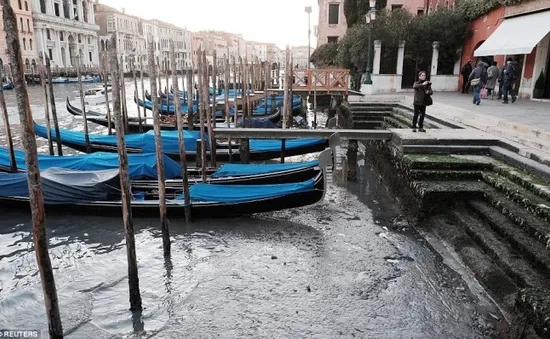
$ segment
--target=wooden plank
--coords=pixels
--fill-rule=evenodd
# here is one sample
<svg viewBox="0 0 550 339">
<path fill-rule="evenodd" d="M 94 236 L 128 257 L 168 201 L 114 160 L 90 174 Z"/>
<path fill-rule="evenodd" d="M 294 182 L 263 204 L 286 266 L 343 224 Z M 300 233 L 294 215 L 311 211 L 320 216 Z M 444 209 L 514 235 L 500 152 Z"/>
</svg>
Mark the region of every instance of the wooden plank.
<svg viewBox="0 0 550 339">
<path fill-rule="evenodd" d="M 229 129 L 227 128 L 214 128 L 214 136 L 217 138 L 244 138 L 267 139 L 290 138 L 298 139 L 315 138 L 322 138 L 327 139 L 334 133 L 340 133 L 342 139 L 373 140 L 392 140 L 393 132 L 386 130 L 342 129 L 274 129 L 252 128 Z"/>
</svg>

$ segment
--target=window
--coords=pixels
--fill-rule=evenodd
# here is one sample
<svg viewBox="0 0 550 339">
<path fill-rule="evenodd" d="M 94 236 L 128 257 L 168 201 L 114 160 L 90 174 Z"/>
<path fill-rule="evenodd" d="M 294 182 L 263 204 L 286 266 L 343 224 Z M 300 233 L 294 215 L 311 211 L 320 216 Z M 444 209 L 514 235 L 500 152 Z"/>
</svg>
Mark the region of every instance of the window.
<svg viewBox="0 0 550 339">
<path fill-rule="evenodd" d="M 48 49 L 49 59 L 52 60 L 53 58 L 53 53 L 52 49 Z"/>
<path fill-rule="evenodd" d="M 92 52 L 89 52 L 89 61 L 92 62 L 93 61 L 92 56 Z"/>
<path fill-rule="evenodd" d="M 22 39 L 23 45 L 23 49 L 26 50 L 27 49 L 26 46 L 26 39 L 24 38 Z"/>
<path fill-rule="evenodd" d="M 18 0 L 18 6 L 19 10 L 22 10 L 22 4 L 21 0 Z"/>
<path fill-rule="evenodd" d="M 20 26 L 21 32 L 24 32 L 23 20 L 24 19 L 20 18 Z"/>
<path fill-rule="evenodd" d="M 78 43 L 81 43 L 81 34 L 78 34 Z"/>
<path fill-rule="evenodd" d="M 64 41 L 64 36 L 63 32 L 59 32 L 59 37 L 60 41 Z"/>
<path fill-rule="evenodd" d="M 421 16 L 424 15 L 424 9 L 418 9 L 417 12 L 417 16 Z"/>
<path fill-rule="evenodd" d="M 339 4 L 329 4 L 329 16 L 328 20 L 329 25 L 338 25 L 339 23 Z"/>
<path fill-rule="evenodd" d="M 393 11 L 403 8 L 403 4 L 392 4 L 391 9 Z"/>
<path fill-rule="evenodd" d="M 87 38 L 87 42 L 90 46 L 91 42 L 91 39 L 89 35 Z"/>
<path fill-rule="evenodd" d="M 33 47 L 32 43 L 33 43 L 32 39 L 29 39 L 29 47 L 32 52 Z"/>
<path fill-rule="evenodd" d="M 48 40 L 51 40 L 50 30 L 48 29 L 46 29 L 46 35 Z"/>
<path fill-rule="evenodd" d="M 40 9 L 41 13 L 45 14 L 46 12 L 46 7 L 45 0 L 40 0 Z"/>
<path fill-rule="evenodd" d="M 327 37 L 327 43 L 337 43 L 338 41 L 338 36 L 331 36 Z"/>
<path fill-rule="evenodd" d="M 60 16 L 60 12 L 59 3 L 54 3 L 54 12 L 55 16 L 59 17 Z"/>
<path fill-rule="evenodd" d="M 27 31 L 30 32 L 31 32 L 30 24 L 30 20 L 28 18 L 27 21 Z"/>
<path fill-rule="evenodd" d="M 28 3 L 26 0 L 24 4 L 25 4 L 25 11 L 26 11 L 30 10 L 28 8 Z"/>
</svg>

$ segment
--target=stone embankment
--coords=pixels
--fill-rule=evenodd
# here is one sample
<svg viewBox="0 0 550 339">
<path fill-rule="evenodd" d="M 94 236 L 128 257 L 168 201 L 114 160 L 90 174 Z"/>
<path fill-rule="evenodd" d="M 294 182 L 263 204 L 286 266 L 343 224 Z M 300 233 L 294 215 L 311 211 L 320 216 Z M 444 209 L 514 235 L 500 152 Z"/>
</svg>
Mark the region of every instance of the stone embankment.
<svg viewBox="0 0 550 339">
<path fill-rule="evenodd" d="M 409 219 L 439 240 L 451 246 L 462 262 L 484 286 L 503 309 L 511 325 L 510 338 L 550 338 L 550 169 L 545 163 L 544 157 L 525 156 L 525 149 L 497 135 L 458 125 L 451 121 L 430 116 L 425 123 L 426 133 L 413 133 L 410 128 L 412 113 L 409 107 L 394 103 L 354 103 L 351 107 L 355 128 L 389 129 L 395 133 L 390 142 L 360 141 L 360 151 L 364 152 L 366 162 L 380 174 L 389 187 L 401 201 Z"/>
</svg>

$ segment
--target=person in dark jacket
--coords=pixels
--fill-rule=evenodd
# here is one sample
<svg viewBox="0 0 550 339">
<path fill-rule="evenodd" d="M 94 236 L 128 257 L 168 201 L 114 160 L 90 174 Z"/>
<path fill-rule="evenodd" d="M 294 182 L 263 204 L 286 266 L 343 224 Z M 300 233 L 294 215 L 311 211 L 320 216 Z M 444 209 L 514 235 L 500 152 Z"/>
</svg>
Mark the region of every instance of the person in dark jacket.
<svg viewBox="0 0 550 339">
<path fill-rule="evenodd" d="M 516 96 L 513 90 L 513 84 L 516 78 L 516 73 L 515 68 L 512 62 L 512 58 L 508 58 L 504 67 L 502 76 L 503 84 L 503 104 L 508 104 L 508 94 L 512 95 L 512 103 L 516 102 Z"/>
<path fill-rule="evenodd" d="M 413 84 L 414 94 L 414 113 L 412 125 L 413 132 L 417 132 L 417 125 L 420 132 L 426 132 L 423 127 L 423 123 L 426 111 L 426 106 L 427 97 L 432 95 L 433 91 L 431 87 L 431 82 L 427 80 L 427 73 L 424 71 L 420 71 L 418 74 L 418 80 Z"/>
<path fill-rule="evenodd" d="M 469 83 L 468 78 L 472 71 L 472 69 L 471 60 L 467 60 L 469 61 L 462 67 L 461 71 L 462 79 L 463 77 L 462 92 L 463 94 L 467 94 L 470 86 Z"/>
<path fill-rule="evenodd" d="M 480 91 L 485 85 L 487 81 L 487 70 L 485 66 L 487 64 L 483 62 L 479 62 L 476 68 L 473 70 L 468 79 L 474 89 L 473 104 L 479 105 L 481 101 L 480 95 Z"/>
</svg>

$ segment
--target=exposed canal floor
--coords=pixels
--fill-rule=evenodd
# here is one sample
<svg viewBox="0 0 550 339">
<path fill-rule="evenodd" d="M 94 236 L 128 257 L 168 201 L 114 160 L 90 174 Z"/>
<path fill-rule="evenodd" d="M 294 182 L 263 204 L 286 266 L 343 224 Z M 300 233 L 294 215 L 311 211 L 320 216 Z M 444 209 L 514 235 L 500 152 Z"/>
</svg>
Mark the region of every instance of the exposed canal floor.
<svg viewBox="0 0 550 339">
<path fill-rule="evenodd" d="M 140 317 L 133 317 L 129 310 L 126 258 L 121 220 L 97 217 L 48 217 L 47 224 L 64 328 L 70 338 L 412 338 L 498 338 L 494 323 L 501 316 L 495 305 L 472 294 L 466 282 L 446 266 L 425 241 L 401 219 L 397 206 L 373 173 L 361 166 L 362 184 L 347 184 L 348 189 L 332 183 L 324 202 L 312 207 L 227 220 L 197 222 L 188 227 L 181 220 L 173 220 L 170 225 L 173 240 L 171 261 L 162 257 L 162 244 L 157 220 L 136 220 L 136 237 L 141 289 L 145 309 Z M 32 248 L 32 236 L 28 215 L 3 210 L 0 225 L 0 328 L 39 329 L 46 335 L 47 329 L 40 281 Z"/>
</svg>

